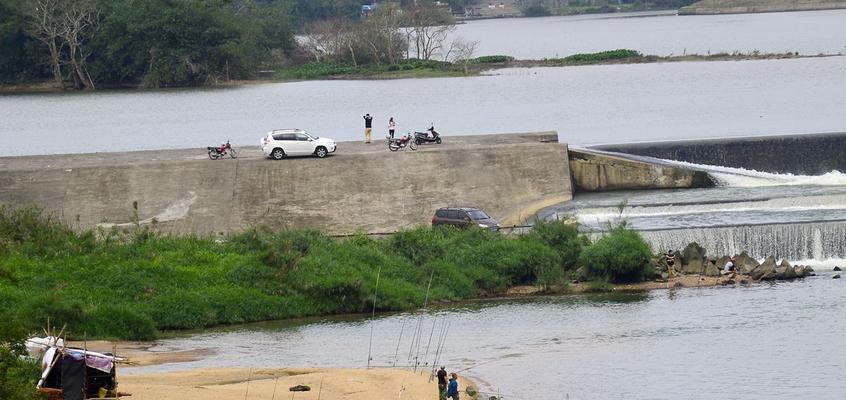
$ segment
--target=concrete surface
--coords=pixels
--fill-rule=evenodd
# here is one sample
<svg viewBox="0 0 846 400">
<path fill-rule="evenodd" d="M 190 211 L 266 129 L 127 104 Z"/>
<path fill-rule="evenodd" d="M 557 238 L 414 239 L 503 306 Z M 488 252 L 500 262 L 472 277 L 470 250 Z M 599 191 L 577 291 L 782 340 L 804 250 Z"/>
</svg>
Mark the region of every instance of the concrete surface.
<svg viewBox="0 0 846 400">
<path fill-rule="evenodd" d="M 670 166 L 653 164 L 585 150 L 569 149 L 569 161 L 574 190 L 584 192 L 641 189 L 661 189 L 706 187 L 713 186 L 713 182 L 705 172 L 688 170 Z"/>
<path fill-rule="evenodd" d="M 262 224 L 274 227 L 314 228 L 333 233 L 368 232 L 387 232 L 428 223 L 435 209 L 442 206 L 479 206 L 505 224 L 516 224 L 544 207 L 571 200 L 571 187 L 566 145 L 557 143 L 557 133 L 548 132 L 504 135 L 445 137 L 442 145 L 422 145 L 419 151 L 403 150 L 390 153 L 382 140 L 372 144 L 340 142 L 337 153 L 324 159 L 308 157 L 273 161 L 265 158 L 258 148 L 245 148 L 238 159 L 208 160 L 205 148 L 194 149 L 0 158 L 0 203 L 15 207 L 40 206 L 80 228 L 130 226 L 135 218 L 133 204 L 137 204 L 137 218 L 141 224 L 150 224 L 163 231 L 179 233 L 223 234 Z"/>
<path fill-rule="evenodd" d="M 765 136 L 687 141 L 667 141 L 595 146 L 591 148 L 608 151 L 702 164 L 742 168 L 760 171 L 809 175 L 820 175 L 834 170 L 846 171 L 846 158 L 843 154 L 846 147 L 846 133 L 824 133 L 816 134 Z"/>
</svg>

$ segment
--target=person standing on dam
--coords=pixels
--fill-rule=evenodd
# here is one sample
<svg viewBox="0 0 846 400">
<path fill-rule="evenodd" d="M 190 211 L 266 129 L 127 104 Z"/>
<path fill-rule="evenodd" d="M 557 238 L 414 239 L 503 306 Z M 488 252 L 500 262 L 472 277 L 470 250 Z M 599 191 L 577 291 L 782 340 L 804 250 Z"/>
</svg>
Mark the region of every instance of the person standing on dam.
<svg viewBox="0 0 846 400">
<path fill-rule="evenodd" d="M 437 371 L 437 375 L 439 394 L 439 400 L 447 400 L 447 373 L 444 366 L 440 366 L 442 367 Z"/>
<path fill-rule="evenodd" d="M 395 134 L 396 124 L 393 117 L 390 117 L 388 124 L 388 129 L 390 138 L 393 139 Z"/>
<path fill-rule="evenodd" d="M 372 125 L 372 121 L 373 117 L 368 113 L 363 117 L 365 121 L 365 143 L 368 144 L 371 142 Z"/>
</svg>

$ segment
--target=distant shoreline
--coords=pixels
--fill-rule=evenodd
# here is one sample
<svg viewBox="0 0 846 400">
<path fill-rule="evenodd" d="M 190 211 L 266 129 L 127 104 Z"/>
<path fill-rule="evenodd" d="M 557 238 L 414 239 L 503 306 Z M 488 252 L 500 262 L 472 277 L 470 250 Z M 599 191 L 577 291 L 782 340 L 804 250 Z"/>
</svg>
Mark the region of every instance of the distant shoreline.
<svg viewBox="0 0 846 400">
<path fill-rule="evenodd" d="M 224 81 L 202 86 L 185 86 L 161 88 L 145 88 L 138 84 L 103 85 L 97 86 L 100 91 L 133 91 L 185 89 L 208 89 L 234 87 L 255 84 L 295 82 L 326 80 L 383 80 L 439 78 L 480 76 L 484 72 L 512 68 L 559 67 L 570 67 L 596 65 L 612 65 L 678 62 L 708 62 L 731 61 L 774 60 L 839 57 L 844 54 L 827 54 L 807 55 L 796 52 L 778 53 L 761 53 L 757 52 L 745 53 L 735 52 L 729 53 L 673 55 L 669 56 L 642 55 L 631 57 L 600 60 L 572 61 L 567 58 L 559 58 L 516 60 L 488 63 L 474 63 L 469 65 L 466 73 L 456 69 L 459 65 L 454 65 L 452 69 L 424 69 L 408 71 L 390 71 L 316 76 L 312 78 L 296 79 L 261 79 Z M 0 95 L 19 94 L 68 93 L 80 93 L 79 91 L 67 90 L 56 88 L 51 80 L 37 82 L 13 84 L 0 84 Z"/>
<path fill-rule="evenodd" d="M 680 16 L 705 15 L 739 14 L 760 13 L 786 12 L 807 11 L 818 11 L 846 9 L 846 1 L 824 1 L 800 4 L 795 1 L 786 1 L 774 2 L 770 0 L 764 1 L 758 0 L 736 1 L 714 0 L 705 0 L 679 9 L 678 13 Z"/>
</svg>

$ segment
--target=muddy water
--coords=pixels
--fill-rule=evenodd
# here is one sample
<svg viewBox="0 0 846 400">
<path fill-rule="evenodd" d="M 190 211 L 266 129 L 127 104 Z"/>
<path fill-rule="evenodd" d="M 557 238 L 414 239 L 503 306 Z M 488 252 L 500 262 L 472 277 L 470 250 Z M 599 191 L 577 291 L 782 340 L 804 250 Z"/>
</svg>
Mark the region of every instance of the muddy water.
<svg viewBox="0 0 846 400">
<path fill-rule="evenodd" d="M 425 371 L 433 361 L 443 324 L 449 323 L 440 363 L 474 378 L 484 391 L 504 393 L 506 399 L 593 399 L 641 398 L 662 399 L 839 399 L 846 390 L 846 381 L 840 375 L 846 362 L 846 348 L 840 345 L 846 324 L 846 280 L 832 280 L 830 271 L 804 281 L 733 288 L 705 288 L 618 295 L 589 295 L 481 302 L 442 308 L 421 314 L 407 313 L 377 317 L 374 325 L 372 366 L 408 366 L 419 360 Z M 358 318 L 333 318 L 252 325 L 163 341 L 159 349 L 217 348 L 217 353 L 201 361 L 136 369 L 130 373 L 210 367 L 290 367 L 294 366 L 365 367 L 370 339 L 370 321 Z M 419 349 L 412 338 L 421 337 Z"/>
</svg>

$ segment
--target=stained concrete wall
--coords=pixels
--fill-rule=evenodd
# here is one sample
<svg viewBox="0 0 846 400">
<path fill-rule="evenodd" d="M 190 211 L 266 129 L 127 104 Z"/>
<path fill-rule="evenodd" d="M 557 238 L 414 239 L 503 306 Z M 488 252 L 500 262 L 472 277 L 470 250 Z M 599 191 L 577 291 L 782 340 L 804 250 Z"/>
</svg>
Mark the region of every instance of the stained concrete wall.
<svg viewBox="0 0 846 400">
<path fill-rule="evenodd" d="M 0 204 L 15 206 L 41 206 L 79 227 L 129 225 L 133 219 L 133 202 L 138 205 L 138 219 L 166 231 L 182 233 L 228 233 L 259 224 L 318 229 L 332 233 L 369 232 L 388 232 L 430 222 L 434 209 L 443 206 L 467 205 L 480 207 L 506 224 L 517 223 L 543 208 L 572 199 L 566 144 L 559 144 L 555 133 L 447 138 L 444 145 L 421 146 L 419 151 L 388 152 L 384 146 L 340 143 L 338 153 L 325 159 L 293 158 L 276 162 L 265 159 L 254 149 L 244 151 L 239 159 L 209 160 L 198 150 L 155 154 L 146 152 L 104 154 L 88 157 L 41 156 L 0 160 Z"/>
<path fill-rule="evenodd" d="M 639 189 L 661 189 L 707 187 L 713 186 L 713 182 L 705 172 L 689 170 L 676 167 L 654 164 L 644 162 L 586 150 L 579 150 L 569 149 L 569 161 L 574 190 L 584 192 Z"/>
<path fill-rule="evenodd" d="M 689 141 L 672 141 L 596 146 L 597 149 L 702 164 L 743 168 L 769 172 L 811 175 L 819 175 L 833 170 L 846 171 L 846 157 L 843 152 L 846 147 L 846 133 L 826 133 L 822 134 L 769 136 Z"/>
</svg>

